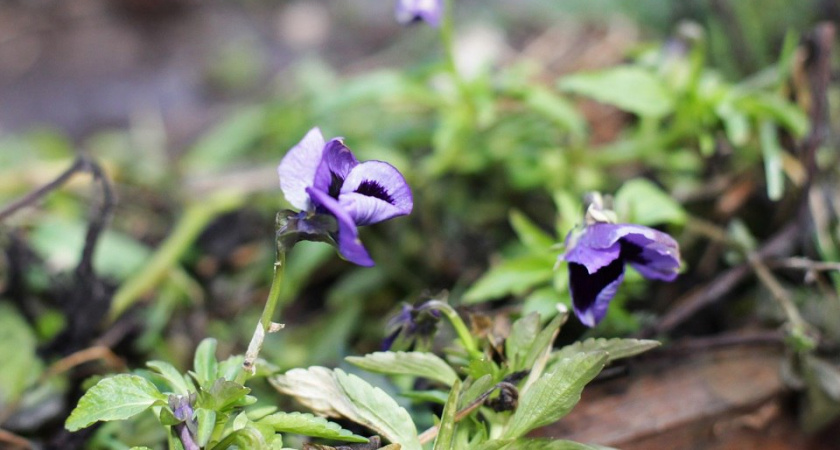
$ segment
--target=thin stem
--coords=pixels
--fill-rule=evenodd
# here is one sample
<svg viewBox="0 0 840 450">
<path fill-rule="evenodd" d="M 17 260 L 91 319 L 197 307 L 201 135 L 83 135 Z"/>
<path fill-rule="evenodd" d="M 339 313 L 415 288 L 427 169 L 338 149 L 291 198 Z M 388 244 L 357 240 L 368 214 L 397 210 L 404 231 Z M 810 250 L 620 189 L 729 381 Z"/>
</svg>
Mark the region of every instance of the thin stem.
<svg viewBox="0 0 840 450">
<path fill-rule="evenodd" d="M 454 418 L 455 423 L 459 422 L 482 405 L 485 400 L 495 391 L 505 386 L 513 386 L 509 383 L 503 381 L 498 383 L 488 390 L 483 393 L 468 405 L 457 412 Z M 440 430 L 439 424 L 431 427 L 419 435 L 418 439 L 421 445 L 433 441 L 438 434 Z"/>
<path fill-rule="evenodd" d="M 286 255 L 284 251 L 278 251 L 274 268 L 274 276 L 267 300 L 262 315 L 253 335 L 248 347 L 243 365 L 244 370 L 253 375 L 255 372 L 255 364 L 264 341 L 266 335 L 271 332 L 279 330 L 283 326 L 278 324 L 274 324 L 272 320 L 275 310 L 279 302 L 285 271 L 286 259 Z"/>
<path fill-rule="evenodd" d="M 439 310 L 447 317 L 460 339 L 462 343 L 472 359 L 482 359 L 484 355 L 478 348 L 472 336 L 464 322 L 451 305 L 438 300 L 433 300 L 426 303 L 426 306 Z"/>
<path fill-rule="evenodd" d="M 83 171 L 87 166 L 87 161 L 83 156 L 79 155 L 70 167 L 60 174 L 56 179 L 18 199 L 0 210 L 0 221 L 4 220 L 22 208 L 33 204 L 42 197 L 61 186 L 79 171 Z"/>
</svg>

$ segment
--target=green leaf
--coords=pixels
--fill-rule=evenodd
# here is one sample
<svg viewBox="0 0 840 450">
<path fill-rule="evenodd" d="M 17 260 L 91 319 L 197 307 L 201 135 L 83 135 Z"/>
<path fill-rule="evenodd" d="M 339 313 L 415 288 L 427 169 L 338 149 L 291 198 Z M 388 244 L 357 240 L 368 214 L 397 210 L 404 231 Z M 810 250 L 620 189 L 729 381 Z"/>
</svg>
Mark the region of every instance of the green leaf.
<svg viewBox="0 0 840 450">
<path fill-rule="evenodd" d="M 433 450 L 448 450 L 453 448 L 453 441 L 455 428 L 456 424 L 455 419 L 458 409 L 458 401 L 461 385 L 460 380 L 456 380 L 453 385 L 443 410 L 439 426 L 439 432 L 434 442 Z"/>
<path fill-rule="evenodd" d="M 620 66 L 597 72 L 583 73 L 566 76 L 559 81 L 559 87 L 564 90 L 593 98 L 597 101 L 615 106 L 621 109 L 641 116 L 662 117 L 673 111 L 674 101 L 672 94 L 666 89 L 664 82 L 651 72 L 640 67 L 628 66 Z"/>
<path fill-rule="evenodd" d="M 530 348 L 540 330 L 540 317 L 538 313 L 531 313 L 516 320 L 511 327 L 510 334 L 505 341 L 505 354 L 513 370 L 517 371 L 522 369 L 522 360 Z"/>
<path fill-rule="evenodd" d="M 443 360 L 433 353 L 421 352 L 376 352 L 361 357 L 349 356 L 345 360 L 363 369 L 377 373 L 411 375 L 435 380 L 450 386 L 458 379 L 457 373 Z"/>
<path fill-rule="evenodd" d="M 397 404 L 395 400 L 380 389 L 371 385 L 357 376 L 335 369 L 334 376 L 344 394 L 350 401 L 356 410 L 355 417 L 347 417 L 376 431 L 391 442 L 400 444 L 404 450 L 421 450 L 421 445 L 418 439 L 417 432 L 412 419 L 408 412 Z"/>
<path fill-rule="evenodd" d="M 355 413 L 355 409 L 348 399 L 344 396 L 342 389 L 337 383 L 332 370 L 318 366 L 314 366 L 306 369 L 299 368 L 290 370 L 284 374 L 268 378 L 270 384 L 280 392 L 294 397 L 297 401 L 317 414 L 332 417 L 342 417 L 351 418 Z"/>
<path fill-rule="evenodd" d="M 202 448 L 206 446 L 210 439 L 216 425 L 216 412 L 205 408 L 196 408 L 195 413 L 197 424 L 196 443 Z"/>
<path fill-rule="evenodd" d="M 213 385 L 209 390 L 204 390 L 200 393 L 197 405 L 201 407 L 221 412 L 232 407 L 241 406 L 251 403 L 247 395 L 250 391 L 250 389 L 241 385 L 241 384 L 220 378 Z"/>
<path fill-rule="evenodd" d="M 509 220 L 511 225 L 520 241 L 527 247 L 535 251 L 547 251 L 554 245 L 555 241 L 553 237 L 544 231 L 521 212 L 513 208 L 509 214 Z"/>
<path fill-rule="evenodd" d="M 586 122 L 580 114 L 569 101 L 545 87 L 535 85 L 528 87 L 524 94 L 524 101 L 526 105 L 536 112 L 543 115 L 568 131 L 576 139 L 582 139 L 586 133 Z"/>
<path fill-rule="evenodd" d="M 196 349 L 194 357 L 194 367 L 196 379 L 202 387 L 207 387 L 218 378 L 221 376 L 218 372 L 218 362 L 215 355 L 217 346 L 217 341 L 212 338 L 204 338 Z"/>
<path fill-rule="evenodd" d="M 533 288 L 551 280 L 553 275 L 553 267 L 556 257 L 548 253 L 543 254 L 530 254 L 506 260 L 491 268 L 464 294 L 464 302 L 470 304 L 482 302 L 502 297 L 508 295 L 520 295 Z"/>
<path fill-rule="evenodd" d="M 552 345 L 559 331 L 561 326 L 565 323 L 569 316 L 568 311 L 556 314 L 553 319 L 536 337 L 532 342 L 526 355 L 522 367 L 517 370 L 520 370 L 534 367 L 541 355 L 545 355 Z"/>
<path fill-rule="evenodd" d="M 101 380 L 83 395 L 76 408 L 72 411 L 65 424 L 66 429 L 72 432 L 89 426 L 95 422 L 127 419 L 144 411 L 153 405 L 165 405 L 167 397 L 158 391 L 152 383 L 139 376 L 127 374 L 121 374 Z"/>
<path fill-rule="evenodd" d="M 574 343 L 566 346 L 555 352 L 551 356 L 551 360 L 554 362 L 582 353 L 586 353 L 596 351 L 603 351 L 608 353 L 608 362 L 637 355 L 651 349 L 662 345 L 658 341 L 638 339 L 614 338 L 610 339 L 604 338 L 591 338 L 584 341 Z"/>
<path fill-rule="evenodd" d="M 796 137 L 802 137 L 808 131 L 809 123 L 807 115 L 796 105 L 775 94 L 765 93 L 749 93 L 739 97 L 735 101 L 735 107 L 758 119 L 771 119 L 789 131 Z"/>
<path fill-rule="evenodd" d="M 687 215 L 680 204 L 649 180 L 641 178 L 636 178 L 624 183 L 615 195 L 615 204 L 616 212 L 623 222 L 633 223 L 650 226 L 664 223 L 668 223 L 680 225 L 685 223 Z"/>
<path fill-rule="evenodd" d="M 181 160 L 187 172 L 201 171 L 205 172 L 228 167 L 252 147 L 263 134 L 268 115 L 265 106 L 254 106 L 237 110 L 218 125 L 205 134 L 188 152 Z"/>
<path fill-rule="evenodd" d="M 502 436 L 508 438 L 518 438 L 535 428 L 557 421 L 568 413 L 578 403 L 583 387 L 598 374 L 606 364 L 608 357 L 606 352 L 591 352 L 593 353 L 580 354 L 567 358 L 554 366 L 554 371 L 546 373 L 535 382 L 521 396 L 518 407 L 511 418 L 508 426 Z"/>
<path fill-rule="evenodd" d="M 468 386 L 460 397 L 458 409 L 463 409 L 493 387 L 496 383 L 492 375 L 488 374 L 477 379 L 470 384 Z"/>
<path fill-rule="evenodd" d="M 277 432 L 292 433 L 308 436 L 350 442 L 368 442 L 368 439 L 358 435 L 353 434 L 351 431 L 344 429 L 339 425 L 308 413 L 292 412 L 293 413 L 280 412 L 264 417 L 257 422 L 269 425 Z"/>
<path fill-rule="evenodd" d="M 0 303 L 0 362 L 0 411 L 6 405 L 18 398 L 25 390 L 36 382 L 43 369 L 42 364 L 36 355 L 37 340 L 34 332 L 23 317 L 15 308 L 6 303 Z"/>
<path fill-rule="evenodd" d="M 777 129 L 773 123 L 768 121 L 762 121 L 760 125 L 760 135 L 761 147 L 764 163 L 767 194 L 770 199 L 774 201 L 778 201 L 782 198 L 784 191 L 784 183 L 782 163 L 782 154 L 783 150 L 778 140 Z"/>
<path fill-rule="evenodd" d="M 167 382 L 172 389 L 174 393 L 182 395 L 189 395 L 190 389 L 186 381 L 179 371 L 175 367 L 168 363 L 161 361 L 150 361 L 145 364 L 160 374 Z"/>
<path fill-rule="evenodd" d="M 52 217 L 38 222 L 32 233 L 30 242 L 36 252 L 53 267 L 59 270 L 69 270 L 78 264 L 84 242 L 87 224 L 80 220 Z M 150 257 L 151 251 L 146 246 L 127 235 L 111 230 L 106 230 L 101 235 L 96 247 L 93 262 L 95 271 L 99 274 L 118 280 L 124 280 L 141 268 Z"/>
</svg>

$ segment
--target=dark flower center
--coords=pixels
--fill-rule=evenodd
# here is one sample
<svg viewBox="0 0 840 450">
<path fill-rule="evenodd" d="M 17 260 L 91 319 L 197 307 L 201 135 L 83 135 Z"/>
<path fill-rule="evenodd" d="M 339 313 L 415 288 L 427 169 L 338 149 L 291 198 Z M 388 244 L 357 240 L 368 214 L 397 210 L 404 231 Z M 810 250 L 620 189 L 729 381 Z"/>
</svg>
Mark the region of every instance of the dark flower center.
<svg viewBox="0 0 840 450">
<path fill-rule="evenodd" d="M 620 259 L 630 262 L 632 262 L 643 265 L 650 262 L 648 259 L 641 256 L 644 249 L 640 246 L 624 239 L 619 240 L 621 249 L 620 252 Z"/>
<path fill-rule="evenodd" d="M 367 180 L 362 182 L 355 192 L 368 196 L 378 198 L 389 203 L 390 204 L 394 204 L 394 200 L 392 196 L 381 185 L 374 181 Z"/>
<path fill-rule="evenodd" d="M 602 267 L 593 274 L 590 274 L 584 265 L 576 263 L 569 263 L 570 279 L 570 286 L 572 293 L 572 297 L 578 310 L 585 311 L 592 307 L 601 291 L 618 278 L 623 272 L 624 259 L 620 256 L 606 266 Z"/>
<path fill-rule="evenodd" d="M 330 170 L 331 180 L 330 185 L 328 189 L 328 194 L 332 197 L 336 199 L 338 198 L 339 194 L 344 182 L 344 179 L 334 172 Z"/>
</svg>

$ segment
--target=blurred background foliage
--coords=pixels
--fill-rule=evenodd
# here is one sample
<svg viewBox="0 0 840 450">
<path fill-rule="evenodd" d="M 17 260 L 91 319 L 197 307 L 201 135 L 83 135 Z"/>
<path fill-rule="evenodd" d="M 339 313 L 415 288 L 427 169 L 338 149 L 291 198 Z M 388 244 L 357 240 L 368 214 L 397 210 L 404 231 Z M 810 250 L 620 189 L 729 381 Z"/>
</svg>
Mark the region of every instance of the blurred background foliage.
<svg viewBox="0 0 840 450">
<path fill-rule="evenodd" d="M 211 335 L 224 355 L 243 351 L 271 283 L 273 213 L 288 206 L 278 188 L 275 165 L 311 126 L 320 126 L 326 136 L 342 136 L 361 160 L 380 158 L 400 168 L 414 190 L 414 214 L 361 232 L 377 266 L 369 270 L 352 266 L 323 244 L 302 243 L 290 255 L 281 317 L 287 329 L 269 338 L 262 355 L 280 368 L 338 364 L 345 355 L 378 350 L 389 318 L 405 304 L 438 297 L 486 316 L 545 311 L 568 301 L 566 266 L 554 267 L 567 233 L 582 222 L 582 194 L 596 189 L 612 195 L 621 220 L 664 228 L 682 242 L 686 274 L 674 285 L 644 283 L 631 271 L 602 327 L 564 327 L 563 342 L 585 335 L 621 336 L 653 327 L 675 297 L 744 259 L 707 240 L 697 227 L 712 221 L 743 245 L 764 240 L 794 214 L 807 172 L 796 146 L 809 131 L 804 35 L 820 20 L 840 18 L 837 6 L 828 0 L 697 0 L 456 2 L 450 60 L 434 29 L 423 26 L 400 28 L 392 21 L 390 4 L 367 0 L 340 2 L 226 2 L 87 0 L 74 8 L 54 2 L 12 2 L 1 9 L 22 21 L 0 25 L 10 38 L 0 44 L 0 55 L 23 68 L 3 72 L 0 99 L 13 107 L 0 114 L 0 204 L 6 204 L 53 179 L 82 152 L 102 165 L 119 199 L 92 261 L 102 302 L 85 302 L 85 284 L 71 274 L 80 262 L 89 218 L 97 215 L 102 193 L 82 175 L 2 223 L 3 258 L 0 262 L 0 360 L 0 424 L 24 435 L 65 443 L 60 424 L 82 391 L 79 382 L 91 375 L 160 358 L 186 370 L 197 342 Z M 750 324 L 779 324 L 781 315 L 757 284 L 712 316 L 704 315 L 672 335 L 709 334 Z M 818 153 L 818 165 L 827 173 L 825 220 L 807 247 L 812 258 L 835 262 L 838 255 L 836 142 L 828 140 Z M 811 300 L 816 289 L 787 277 L 809 320 L 838 348 L 840 332 L 836 279 L 822 279 L 822 300 Z M 145 437 L 142 420 L 132 425 L 107 424 L 96 431 L 89 448 L 120 448 L 126 436 Z M 101 363 L 78 365 L 60 359 L 95 346 L 106 348 L 91 358 Z M 117 39 L 101 51 L 135 55 L 112 63 L 94 58 L 99 41 Z M 79 57 L 72 67 L 54 50 L 64 36 Z M 178 51 L 156 53 L 169 44 Z"/>
</svg>

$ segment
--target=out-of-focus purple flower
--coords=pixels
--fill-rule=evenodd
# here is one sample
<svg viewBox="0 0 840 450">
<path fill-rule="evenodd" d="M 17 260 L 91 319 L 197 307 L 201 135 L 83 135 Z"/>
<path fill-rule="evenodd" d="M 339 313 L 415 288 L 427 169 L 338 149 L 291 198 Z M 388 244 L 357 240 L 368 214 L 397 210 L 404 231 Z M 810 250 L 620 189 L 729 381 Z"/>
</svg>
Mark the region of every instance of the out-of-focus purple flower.
<svg viewBox="0 0 840 450">
<path fill-rule="evenodd" d="M 408 24 L 423 20 L 433 27 L 439 26 L 444 9 L 443 0 L 397 0 L 395 11 L 395 15 L 398 22 L 402 24 Z"/>
<path fill-rule="evenodd" d="M 395 349 L 400 350 L 408 350 L 416 346 L 425 347 L 430 347 L 431 341 L 437 331 L 442 314 L 439 310 L 423 305 L 416 307 L 405 304 L 398 315 L 390 319 L 386 328 L 388 335 L 382 344 L 383 350 Z"/>
<path fill-rule="evenodd" d="M 334 138 L 326 142 L 318 128 L 313 128 L 285 156 L 278 167 L 281 189 L 289 203 L 303 211 L 330 215 L 336 219 L 338 229 L 330 232 L 342 256 L 353 263 L 364 266 L 375 265 L 359 239 L 357 227 L 376 223 L 395 217 L 408 214 L 413 210 L 413 199 L 411 191 L 404 178 L 397 169 L 387 163 L 379 161 L 368 161 L 360 163 L 346 146 L 341 138 Z M 307 233 L 317 233 L 320 222 L 310 221 L 301 225 L 309 227 Z"/>
<path fill-rule="evenodd" d="M 677 242 L 669 235 L 651 228 L 639 225 L 597 222 L 589 225 L 575 238 L 571 233 L 567 239 L 567 252 L 560 258 L 568 262 L 570 289 L 574 311 L 583 324 L 591 327 L 597 324 L 605 315 L 609 304 L 623 280 L 625 263 L 629 263 L 636 270 L 646 278 L 671 281 L 676 278 L 680 265 L 680 256 Z"/>
</svg>

